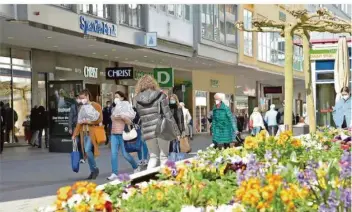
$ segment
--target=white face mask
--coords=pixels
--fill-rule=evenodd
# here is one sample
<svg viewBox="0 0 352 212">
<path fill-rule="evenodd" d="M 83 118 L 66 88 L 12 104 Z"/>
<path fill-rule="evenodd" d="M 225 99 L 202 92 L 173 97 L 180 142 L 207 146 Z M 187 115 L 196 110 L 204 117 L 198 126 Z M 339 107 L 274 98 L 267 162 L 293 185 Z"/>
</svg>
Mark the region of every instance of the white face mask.
<svg viewBox="0 0 352 212">
<path fill-rule="evenodd" d="M 76 100 L 79 105 L 82 101 L 79 99 Z"/>
<path fill-rule="evenodd" d="M 345 100 L 347 100 L 349 97 L 349 95 L 344 95 L 341 97 Z"/>
<path fill-rule="evenodd" d="M 122 100 L 119 98 L 115 98 L 114 101 L 115 104 L 117 104 Z"/>
<path fill-rule="evenodd" d="M 83 104 L 87 104 L 88 102 L 88 100 L 86 99 L 82 99 L 81 102 Z"/>
<path fill-rule="evenodd" d="M 216 105 L 220 104 L 222 102 L 219 100 L 215 100 Z"/>
</svg>

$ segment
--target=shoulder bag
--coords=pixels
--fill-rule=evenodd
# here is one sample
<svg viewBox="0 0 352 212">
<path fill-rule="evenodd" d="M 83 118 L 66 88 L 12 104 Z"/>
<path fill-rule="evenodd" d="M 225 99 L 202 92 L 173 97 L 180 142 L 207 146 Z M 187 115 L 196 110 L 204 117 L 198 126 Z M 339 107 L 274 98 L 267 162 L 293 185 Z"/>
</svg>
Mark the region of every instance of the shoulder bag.
<svg viewBox="0 0 352 212">
<path fill-rule="evenodd" d="M 130 153 L 133 152 L 137 152 L 141 150 L 142 146 L 142 142 L 141 135 L 138 135 L 135 125 L 131 125 L 133 126 L 132 130 L 129 125 L 125 125 L 125 130 L 124 128 L 123 136 L 124 144 L 126 152 Z"/>
<path fill-rule="evenodd" d="M 155 132 L 155 136 L 164 140 L 169 141 L 173 140 L 177 137 L 174 128 L 173 123 L 171 119 L 166 117 L 164 113 L 164 111 L 162 111 L 161 102 L 160 100 L 159 104 L 159 108 L 160 118 L 157 123 Z"/>
</svg>

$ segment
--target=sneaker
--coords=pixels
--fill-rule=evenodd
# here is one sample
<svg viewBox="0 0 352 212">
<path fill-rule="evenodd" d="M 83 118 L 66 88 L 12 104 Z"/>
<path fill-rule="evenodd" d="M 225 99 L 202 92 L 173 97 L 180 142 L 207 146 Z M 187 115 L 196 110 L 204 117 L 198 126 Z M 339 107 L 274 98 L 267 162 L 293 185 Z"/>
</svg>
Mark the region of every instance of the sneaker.
<svg viewBox="0 0 352 212">
<path fill-rule="evenodd" d="M 82 158 L 80 161 L 81 164 L 84 164 L 85 162 L 84 158 L 83 160 Z"/>
<path fill-rule="evenodd" d="M 141 170 L 141 166 L 137 166 L 139 167 L 136 169 L 135 168 L 133 172 L 134 174 L 140 172 Z"/>
<path fill-rule="evenodd" d="M 117 180 L 118 178 L 118 176 L 116 174 L 112 173 L 108 178 L 107 176 L 107 180 L 114 181 L 112 180 Z"/>
<path fill-rule="evenodd" d="M 93 179 L 93 174 L 95 173 L 91 172 L 90 175 L 85 179 L 89 180 Z"/>
</svg>

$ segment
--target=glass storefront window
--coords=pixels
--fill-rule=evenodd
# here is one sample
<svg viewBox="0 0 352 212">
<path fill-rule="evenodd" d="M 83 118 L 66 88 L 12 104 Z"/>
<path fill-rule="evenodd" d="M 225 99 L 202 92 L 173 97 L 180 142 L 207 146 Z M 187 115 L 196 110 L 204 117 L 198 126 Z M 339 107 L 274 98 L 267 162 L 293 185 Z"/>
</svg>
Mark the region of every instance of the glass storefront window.
<svg viewBox="0 0 352 212">
<path fill-rule="evenodd" d="M 208 97 L 207 99 L 208 93 L 209 92 L 203 91 L 195 91 L 195 102 L 196 108 L 194 126 L 196 130 L 197 133 L 201 133 L 208 132 L 208 123 L 207 117 L 208 113 L 207 108 Z"/>
<path fill-rule="evenodd" d="M 3 133 L 3 137 L 6 143 L 19 142 L 24 143 L 24 132 L 23 123 L 26 119 L 26 116 L 29 115 L 31 108 L 31 74 L 30 51 L 21 49 L 2 47 L 0 53 L 0 98 L 1 104 L 5 106 L 2 112 L 3 122 L 5 128 Z"/>
<path fill-rule="evenodd" d="M 316 87 L 316 100 L 317 118 L 317 122 L 318 126 L 334 126 L 334 122 L 332 116 L 332 108 L 335 104 L 335 99 L 336 95 L 335 93 L 334 84 L 332 83 L 327 83 L 325 84 L 317 84 Z"/>
</svg>

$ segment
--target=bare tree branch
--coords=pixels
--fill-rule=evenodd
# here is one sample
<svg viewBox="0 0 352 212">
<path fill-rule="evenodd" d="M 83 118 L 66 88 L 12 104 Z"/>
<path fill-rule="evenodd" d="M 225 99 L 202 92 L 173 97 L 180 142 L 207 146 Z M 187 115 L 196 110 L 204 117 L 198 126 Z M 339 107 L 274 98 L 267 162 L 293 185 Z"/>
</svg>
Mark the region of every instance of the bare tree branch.
<svg viewBox="0 0 352 212">
<path fill-rule="evenodd" d="M 235 23 L 236 27 L 236 28 L 242 31 L 253 32 L 280 32 L 281 34 L 282 30 L 282 29 L 273 28 L 267 29 L 269 28 L 263 28 L 267 26 L 255 26 L 250 29 L 246 29 L 244 26 L 244 23 L 241 21 L 239 21 Z"/>
</svg>

